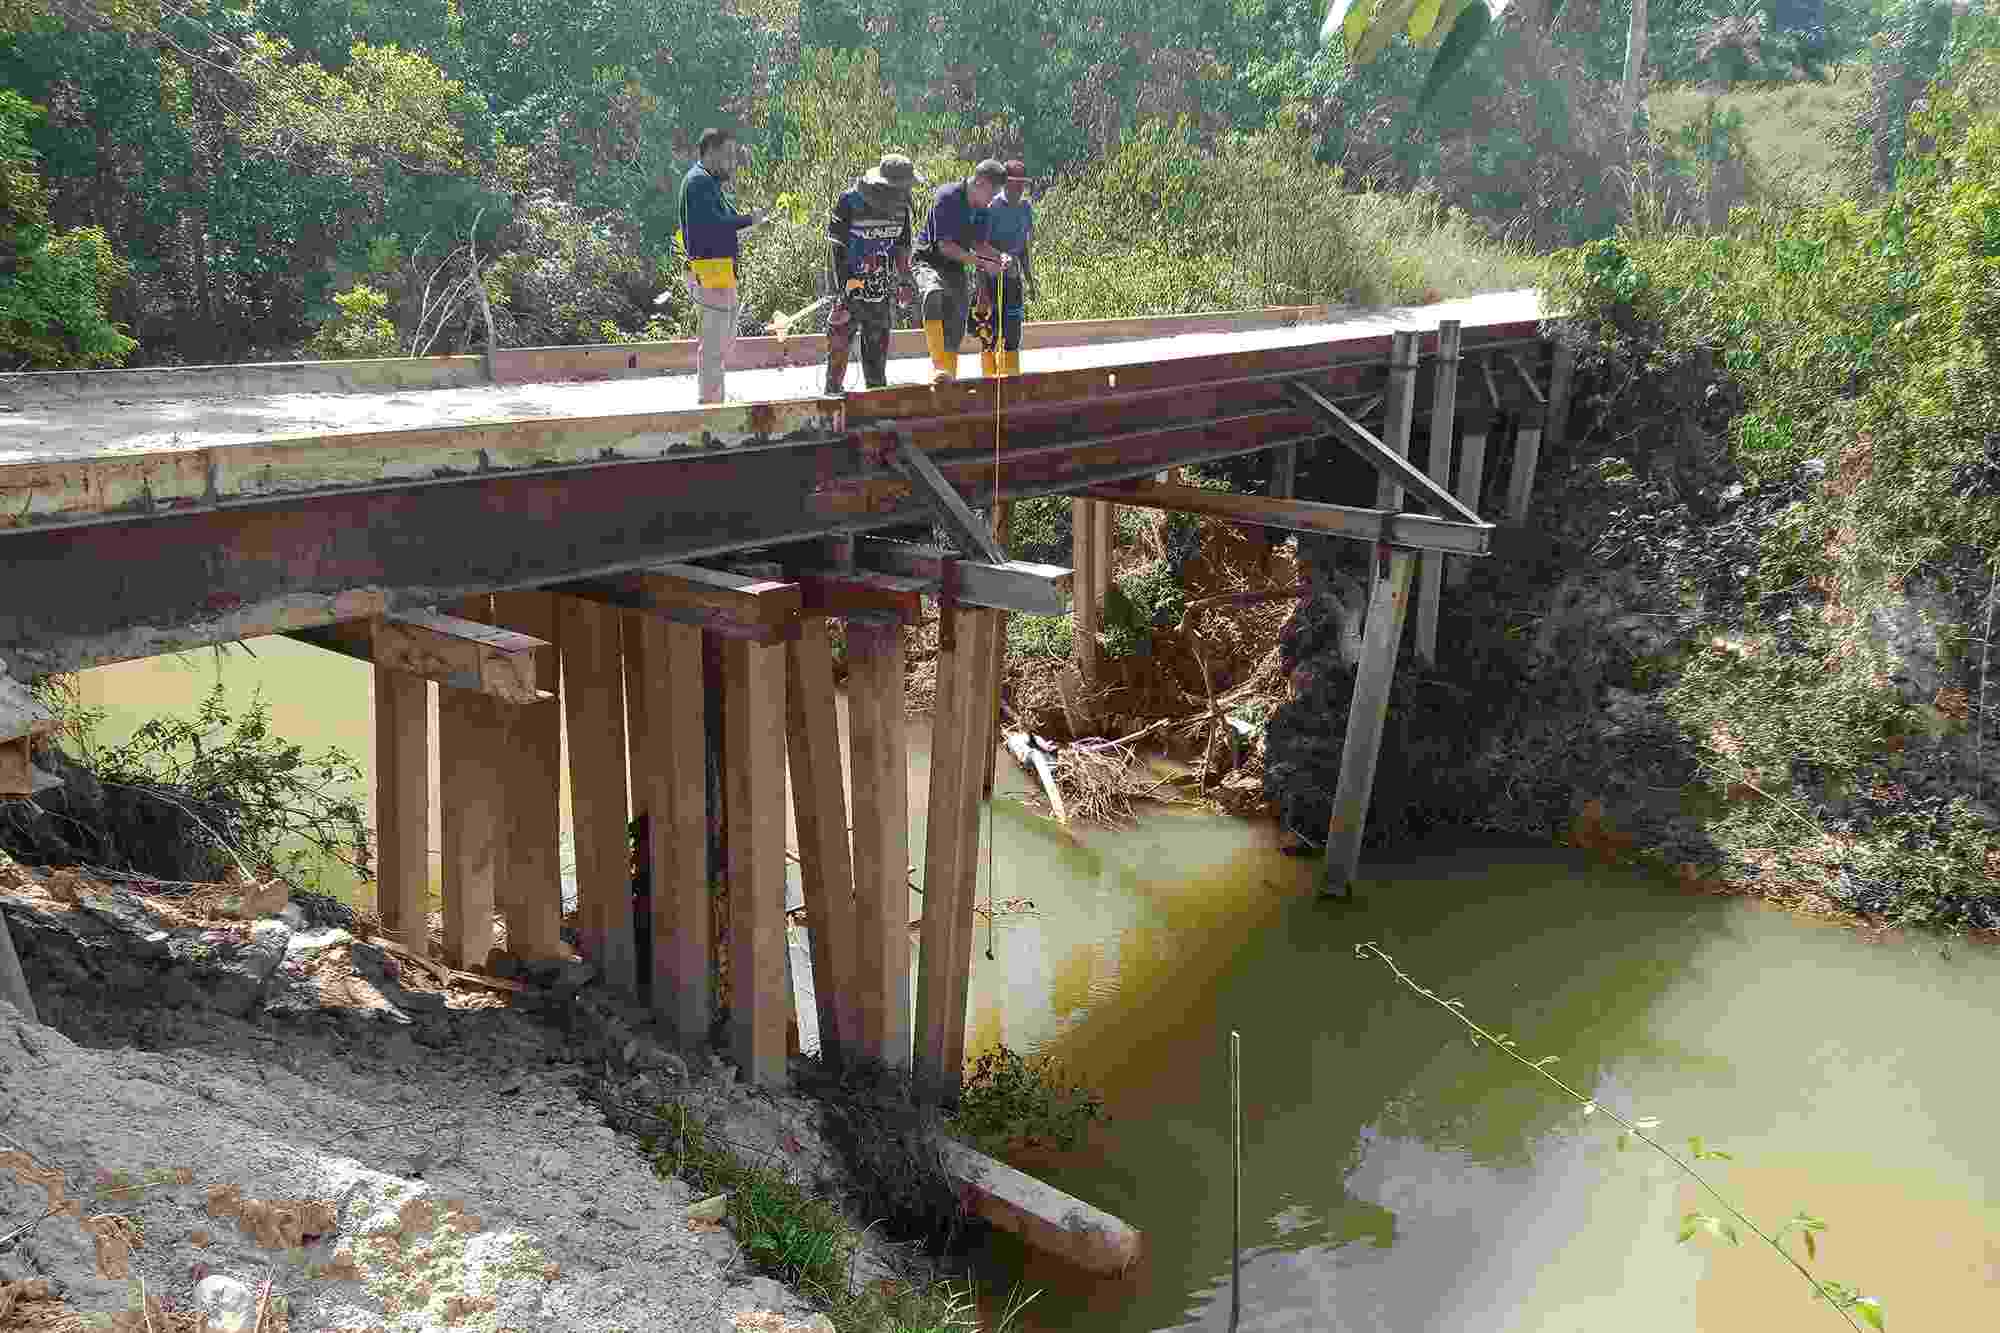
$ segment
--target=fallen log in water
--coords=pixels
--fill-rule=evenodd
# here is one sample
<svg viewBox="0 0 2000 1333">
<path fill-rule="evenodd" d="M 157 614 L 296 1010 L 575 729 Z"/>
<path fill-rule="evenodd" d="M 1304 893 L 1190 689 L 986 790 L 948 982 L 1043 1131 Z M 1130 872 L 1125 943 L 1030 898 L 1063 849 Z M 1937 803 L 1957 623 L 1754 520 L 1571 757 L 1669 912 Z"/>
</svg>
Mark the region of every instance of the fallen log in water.
<svg viewBox="0 0 2000 1333">
<path fill-rule="evenodd" d="M 1121 1277 L 1140 1258 L 1143 1235 L 1122 1220 L 955 1141 L 940 1139 L 938 1144 L 946 1174 L 961 1191 L 971 1211 L 992 1224 L 1021 1236 L 1026 1243 L 1094 1273 Z"/>
</svg>

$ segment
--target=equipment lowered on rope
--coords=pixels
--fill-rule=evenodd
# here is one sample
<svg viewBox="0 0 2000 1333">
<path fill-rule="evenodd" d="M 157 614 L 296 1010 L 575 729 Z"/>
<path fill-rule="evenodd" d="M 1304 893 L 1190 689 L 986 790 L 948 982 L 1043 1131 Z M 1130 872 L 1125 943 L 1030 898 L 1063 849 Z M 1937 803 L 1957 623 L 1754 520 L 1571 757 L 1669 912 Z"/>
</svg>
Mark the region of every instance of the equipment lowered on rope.
<svg viewBox="0 0 2000 1333">
<path fill-rule="evenodd" d="M 968 327 L 984 350 L 991 352 L 997 348 L 1000 333 L 996 300 L 992 303 L 975 303 L 968 318 Z"/>
</svg>

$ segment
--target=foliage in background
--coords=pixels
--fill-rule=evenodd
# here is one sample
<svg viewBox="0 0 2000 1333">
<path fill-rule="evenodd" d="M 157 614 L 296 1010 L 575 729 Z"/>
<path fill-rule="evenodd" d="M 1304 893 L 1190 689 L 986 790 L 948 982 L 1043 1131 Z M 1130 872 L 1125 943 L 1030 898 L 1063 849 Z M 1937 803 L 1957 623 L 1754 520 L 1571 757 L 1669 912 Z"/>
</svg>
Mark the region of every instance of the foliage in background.
<svg viewBox="0 0 2000 1333">
<path fill-rule="evenodd" d="M 28 133 L 46 109 L 0 86 L 0 367 L 8 370 L 84 368 L 120 363 L 137 344 L 106 316 L 106 304 L 113 291 L 129 278 L 130 267 L 114 252 L 104 231 L 94 225 L 58 231 L 49 225 L 48 195 Z"/>
<path fill-rule="evenodd" d="M 1875 824 L 1855 795 L 1893 788 L 1896 755 L 1910 737 L 1964 737 L 1975 714 L 1955 701 L 1983 686 L 1962 646 L 1984 636 L 1975 626 L 2000 544 L 2000 387 L 2000 51 L 1970 49 L 1909 122 L 1916 151 L 1904 161 L 1896 190 L 1878 200 L 1741 210 L 1728 233 L 1623 234 L 1558 256 L 1549 273 L 1555 300 L 1577 313 L 1561 332 L 1578 349 L 1587 405 L 1640 476 L 1663 470 L 1696 513 L 1713 516 L 1716 467 L 1740 475 L 1753 494 L 1794 486 L 1798 499 L 1776 509 L 1742 574 L 1741 606 L 1697 605 L 1715 647 L 1692 658 L 1669 699 L 1681 726 L 1705 755 L 1710 788 L 1756 796 L 1724 817 L 1718 832 L 1739 846 L 1788 848 L 1788 870 L 1851 902 L 1866 897 L 1898 920 L 2000 924 L 2000 836 L 1970 810 L 1941 805 L 1925 834 L 1887 819 Z M 1943 688 L 1931 699 L 1902 690 L 1873 634 L 1886 607 L 1915 588 L 1938 589 Z"/>
<path fill-rule="evenodd" d="M 321 326 L 305 344 L 304 353 L 309 359 L 324 360 L 394 357 L 403 354 L 396 328 L 382 313 L 388 304 L 388 295 L 363 283 L 332 297 L 339 314 Z"/>
</svg>

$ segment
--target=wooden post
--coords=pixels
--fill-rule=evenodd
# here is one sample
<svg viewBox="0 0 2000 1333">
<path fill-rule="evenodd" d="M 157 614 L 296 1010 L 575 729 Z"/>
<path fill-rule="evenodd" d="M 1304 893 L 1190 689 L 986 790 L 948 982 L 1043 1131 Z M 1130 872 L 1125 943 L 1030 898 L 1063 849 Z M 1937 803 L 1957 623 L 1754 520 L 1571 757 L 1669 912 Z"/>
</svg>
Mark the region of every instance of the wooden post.
<svg viewBox="0 0 2000 1333">
<path fill-rule="evenodd" d="M 704 731 L 704 765 L 707 794 L 706 862 L 710 896 L 711 948 L 711 993 L 717 1010 L 727 1005 L 729 993 L 728 942 L 731 921 L 728 898 L 727 847 L 726 718 L 727 705 L 721 636 L 706 631 L 702 632 L 702 663 L 704 696 L 708 705 Z"/>
<path fill-rule="evenodd" d="M 1268 494 L 1274 498 L 1296 498 L 1296 474 L 1298 450 L 1297 445 L 1271 451 L 1272 475 Z"/>
<path fill-rule="evenodd" d="M 978 623 L 970 627 L 984 637 L 984 644 L 971 664 L 967 714 L 974 720 L 966 735 L 966 772 L 960 792 L 962 829 L 957 876 L 959 883 L 952 949 L 948 957 L 952 970 L 947 1011 L 946 1043 L 941 1069 L 949 1072 L 955 1086 L 966 1059 L 966 1024 L 976 917 L 975 909 L 981 858 L 981 810 L 978 775 L 996 743 L 990 727 L 990 699 L 997 688 L 996 657 L 991 646 L 999 634 L 1001 612 L 988 609 L 972 613 Z M 1105 505 L 1106 530 L 1115 514 L 1114 506 Z M 928 828 L 936 828 L 936 806 L 931 805 Z"/>
<path fill-rule="evenodd" d="M 1558 340 L 1553 349 L 1543 440 L 1544 445 L 1552 449 L 1565 441 L 1572 396 L 1575 355 L 1574 348 Z"/>
<path fill-rule="evenodd" d="M 1543 413 L 1532 425 L 1524 421 L 1517 435 L 1515 456 L 1508 489 L 1507 518 L 1512 523 L 1524 523 L 1531 501 L 1542 436 L 1542 421 L 1546 419 L 1547 409 L 1545 404 Z"/>
<path fill-rule="evenodd" d="M 376 828 L 377 911 L 386 933 L 411 951 L 428 957 L 427 913 L 430 894 L 430 752 L 429 681 L 413 674 L 378 666 L 373 670 L 376 747 L 374 780 Z"/>
<path fill-rule="evenodd" d="M 786 1026 L 793 1004 L 786 985 L 788 945 L 785 918 L 785 835 L 786 689 L 785 646 L 726 638 L 721 645 L 727 717 L 723 782 L 727 793 L 731 1052 L 743 1079 L 756 1085 L 777 1086 L 786 1080 Z"/>
<path fill-rule="evenodd" d="M 788 733 L 792 798 L 805 903 L 821 1055 L 831 1065 L 859 1047 L 861 1028 L 855 960 L 858 944 L 857 916 L 828 621 L 824 616 L 803 617 L 797 639 L 786 645 Z"/>
<path fill-rule="evenodd" d="M 1095 502 L 1096 512 L 1093 521 L 1092 532 L 1095 545 L 1092 556 L 1092 569 L 1094 581 L 1094 604 L 1101 610 L 1107 593 L 1113 582 L 1113 550 L 1115 543 L 1117 515 L 1117 506 L 1103 502 Z"/>
<path fill-rule="evenodd" d="M 1098 546 L 1095 536 L 1095 527 L 1101 505 L 1090 499 L 1072 499 L 1073 628 L 1074 656 L 1086 687 L 1095 686 L 1098 672 L 1097 634 L 1099 629 L 1102 604 L 1096 570 Z"/>
<path fill-rule="evenodd" d="M 632 858 L 633 826 L 653 813 L 651 806 L 652 776 L 657 767 L 647 709 L 647 681 L 659 669 L 646 655 L 646 622 L 654 617 L 644 612 L 627 611 L 620 616 L 621 667 L 626 736 L 625 773 L 628 794 L 627 853 L 627 913 L 622 928 L 630 935 L 635 989 L 641 999 L 650 1003 L 649 985 L 655 970 L 652 955 L 652 912 L 650 868 L 650 841 L 641 849 L 648 858 L 646 869 L 647 899 L 641 903 L 636 863 Z"/>
<path fill-rule="evenodd" d="M 639 627 L 646 670 L 642 688 L 648 738 L 643 766 L 635 774 L 651 817 L 650 874 L 652 897 L 652 1010 L 689 1049 L 707 1039 L 713 1011 L 711 980 L 712 930 L 707 852 L 705 754 L 707 704 L 703 682 L 701 629 L 645 615 Z"/>
<path fill-rule="evenodd" d="M 1484 483 L 1484 466 L 1490 418 L 1482 412 L 1468 422 L 1468 430 L 1462 444 L 1459 475 L 1455 493 L 1460 501 L 1475 511 L 1479 511 Z M 1450 558 L 1447 569 L 1447 583 L 1453 587 L 1463 586 L 1469 574 L 1470 558 L 1461 556 Z"/>
<path fill-rule="evenodd" d="M 904 710 L 904 628 L 894 620 L 870 621 L 855 617 L 847 621 L 850 782 L 853 799 L 852 848 L 857 916 L 856 964 L 861 1053 L 898 1069 L 910 1066 L 909 839 L 906 717 Z"/>
<path fill-rule="evenodd" d="M 4 914 L 0 912 L 0 999 L 12 1004 L 20 1012 L 23 1019 L 31 1025 L 40 1023 Z"/>
<path fill-rule="evenodd" d="M 1461 322 L 1447 319 L 1440 322 L 1426 474 L 1441 486 L 1450 486 L 1453 438 L 1456 422 L 1457 374 L 1461 341 Z M 1425 552 L 1422 557 L 1422 573 L 1416 634 L 1416 649 L 1419 659 L 1428 667 L 1437 664 L 1437 635 L 1445 557 L 1440 552 Z"/>
<path fill-rule="evenodd" d="M 1403 331 L 1393 334 L 1381 442 L 1391 450 L 1407 458 L 1409 451 L 1409 439 L 1414 410 L 1414 394 L 1418 364 L 1418 336 L 1415 332 Z M 1378 480 L 1376 508 L 1399 512 L 1403 507 L 1404 487 L 1382 475 Z"/>
<path fill-rule="evenodd" d="M 1001 719 L 1000 692 L 996 684 L 1005 680 L 1007 641 L 1007 613 L 1002 612 L 996 644 L 995 678 L 996 688 L 993 692 L 992 719 L 992 733 L 996 738 L 1000 735 Z M 1001 502 L 995 506 L 991 525 L 996 538 L 1003 548 L 1010 547 L 1012 502 Z M 991 798 L 996 776 L 998 745 L 988 747 L 982 791 L 986 797 Z"/>
<path fill-rule="evenodd" d="M 578 935 L 584 956 L 598 966 L 609 986 L 630 995 L 635 985 L 630 908 L 625 722 L 619 610 L 588 600 L 561 595 L 558 604 L 563 701 L 568 740 L 573 833 L 578 891 Z"/>
<path fill-rule="evenodd" d="M 1348 897 L 1356 871 L 1408 602 L 1409 587 L 1417 553 L 1406 548 L 1378 548 L 1360 664 L 1346 728 L 1341 768 L 1329 826 L 1323 896 Z"/>
<path fill-rule="evenodd" d="M 500 904 L 507 920 L 509 952 L 526 961 L 547 960 L 565 956 L 561 941 L 562 885 L 560 850 L 561 804 L 561 710 L 557 698 L 542 703 L 500 706 L 513 715 L 507 764 L 509 865 L 499 879 Z M 558 619 L 554 596 L 544 592 L 520 591 L 494 594 L 494 624 L 556 644 Z M 559 649 L 537 653 L 536 685 L 553 696 L 560 693 Z"/>
<path fill-rule="evenodd" d="M 508 823 L 501 767 L 508 751 L 507 722 L 491 696 L 474 689 L 439 685 L 439 834 L 440 838 L 443 954 L 449 965 L 464 969 L 483 967 L 494 945 L 493 920 Z M 484 623 L 491 622 L 491 603 L 489 595 L 465 599 L 449 608 L 447 614 Z"/>
<path fill-rule="evenodd" d="M 937 700 L 934 710 L 914 1059 L 920 1096 L 954 1097 L 962 1074 L 974 900 L 979 849 L 978 782 L 987 735 L 995 612 L 961 607 L 953 612 L 958 618 L 954 648 L 940 655 Z"/>
</svg>

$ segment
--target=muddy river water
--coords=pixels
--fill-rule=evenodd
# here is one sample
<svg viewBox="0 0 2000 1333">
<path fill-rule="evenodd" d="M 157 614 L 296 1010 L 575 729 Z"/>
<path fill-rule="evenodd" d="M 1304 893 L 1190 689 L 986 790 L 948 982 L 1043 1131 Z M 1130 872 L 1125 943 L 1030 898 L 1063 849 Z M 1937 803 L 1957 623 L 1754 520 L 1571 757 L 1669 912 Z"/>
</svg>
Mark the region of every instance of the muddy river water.
<svg viewBox="0 0 2000 1333">
<path fill-rule="evenodd" d="M 1661 1138 L 1680 1147 L 1693 1134 L 1733 1155 L 1702 1167 L 1755 1221 L 1773 1226 L 1801 1208 L 1826 1220 L 1815 1271 L 1881 1297 L 1891 1330 L 2000 1328 L 2000 954 L 1910 938 L 1870 939 L 1748 903 L 1699 897 L 1561 850 L 1455 844 L 1367 862 L 1356 902 L 1334 907 L 1312 900 L 1314 864 L 1281 855 L 1273 831 L 1254 824 L 1165 812 L 1133 830 L 1069 833 L 1006 799 L 1022 785 L 1003 760 L 987 895 L 1034 904 L 977 933 L 968 1044 L 1051 1052 L 1104 1095 L 1110 1116 L 1078 1151 L 1019 1163 L 1145 1230 L 1148 1259 L 1124 1280 L 1085 1279 L 999 1235 L 978 1256 L 989 1282 L 1037 1287 L 1028 1327 L 1110 1332 L 1227 1327 L 1231 1252 L 1227 1032 L 1241 1031 L 1244 1055 L 1244 1329 L 1486 1333 L 1719 1333 L 1847 1327 L 1768 1249 L 1674 1237 L 1696 1191 L 1650 1150 L 1616 1151 L 1614 1130 L 1487 1049 L 1352 946 L 1374 940 L 1418 980 L 1438 988 L 1575 1086 L 1626 1114 L 1659 1117 Z M 315 749 L 336 744 L 366 764 L 372 750 L 368 668 L 285 640 L 257 640 L 257 657 L 202 654 L 110 667 L 84 676 L 85 701 L 107 707 L 113 735 L 162 710 L 190 713 L 219 670 L 236 703 L 261 684 L 277 732 Z M 922 727 L 912 723 L 913 848 L 922 846 Z"/>
</svg>

